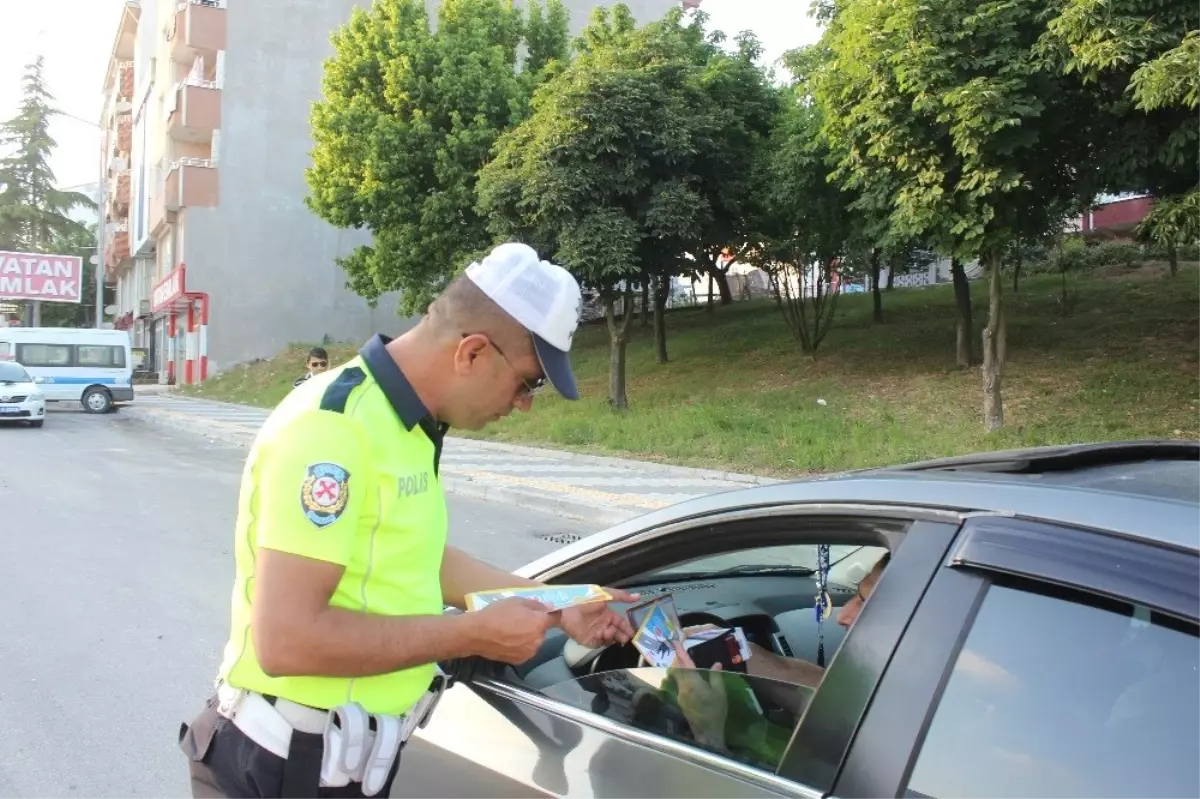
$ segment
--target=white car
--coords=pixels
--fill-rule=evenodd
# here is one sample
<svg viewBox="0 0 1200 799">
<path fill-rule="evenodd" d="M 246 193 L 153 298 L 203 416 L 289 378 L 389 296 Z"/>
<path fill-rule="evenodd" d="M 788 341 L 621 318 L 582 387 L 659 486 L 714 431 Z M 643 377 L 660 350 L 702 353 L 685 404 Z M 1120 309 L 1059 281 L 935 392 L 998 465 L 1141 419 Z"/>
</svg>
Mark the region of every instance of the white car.
<svg viewBox="0 0 1200 799">
<path fill-rule="evenodd" d="M 40 388 L 22 365 L 14 361 L 0 361 L 0 423 L 17 422 L 26 422 L 35 427 L 43 427 L 45 412 L 45 397 Z"/>
</svg>

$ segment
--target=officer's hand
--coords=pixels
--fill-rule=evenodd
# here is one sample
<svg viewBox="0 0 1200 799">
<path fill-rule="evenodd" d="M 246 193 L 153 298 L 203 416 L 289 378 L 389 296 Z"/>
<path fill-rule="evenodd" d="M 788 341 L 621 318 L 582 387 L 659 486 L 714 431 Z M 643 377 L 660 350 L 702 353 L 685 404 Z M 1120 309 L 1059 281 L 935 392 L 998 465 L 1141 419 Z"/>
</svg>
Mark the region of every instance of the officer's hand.
<svg viewBox="0 0 1200 799">
<path fill-rule="evenodd" d="M 550 611 L 548 607 L 532 599 L 514 597 L 495 602 L 474 614 L 476 621 L 478 655 L 490 660 L 516 665 L 531 659 L 536 653 L 543 642 L 547 631 L 558 623 L 558 614 Z"/>
</svg>

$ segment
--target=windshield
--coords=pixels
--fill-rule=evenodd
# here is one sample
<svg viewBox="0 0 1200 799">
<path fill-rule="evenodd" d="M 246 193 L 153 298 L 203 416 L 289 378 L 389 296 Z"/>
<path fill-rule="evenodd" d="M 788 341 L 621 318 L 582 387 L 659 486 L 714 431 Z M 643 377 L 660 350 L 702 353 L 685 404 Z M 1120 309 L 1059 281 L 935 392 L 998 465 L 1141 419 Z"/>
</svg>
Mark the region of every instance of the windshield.
<svg viewBox="0 0 1200 799">
<path fill-rule="evenodd" d="M 697 558 L 654 571 L 644 576 L 663 577 L 690 575 L 710 575 L 720 573 L 746 573 L 784 571 L 815 572 L 818 563 L 817 548 L 814 544 L 754 548 L 741 551 Z M 864 550 L 874 550 L 878 548 L 849 545 L 831 545 L 830 550 L 830 563 L 833 567 L 849 556 Z"/>
<path fill-rule="evenodd" d="M 0 362 L 0 383 L 17 383 L 32 382 L 32 380 L 22 366 L 18 364 L 10 362 Z"/>
</svg>

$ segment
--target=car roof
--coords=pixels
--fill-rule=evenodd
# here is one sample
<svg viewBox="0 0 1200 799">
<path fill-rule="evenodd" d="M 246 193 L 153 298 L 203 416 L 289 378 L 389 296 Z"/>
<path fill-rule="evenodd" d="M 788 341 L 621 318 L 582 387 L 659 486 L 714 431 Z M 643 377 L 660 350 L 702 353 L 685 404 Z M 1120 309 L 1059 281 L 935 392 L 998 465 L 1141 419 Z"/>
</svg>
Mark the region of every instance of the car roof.
<svg viewBox="0 0 1200 799">
<path fill-rule="evenodd" d="M 1138 441 L 1040 447 L 978 454 L 919 462 L 873 470 L 863 470 L 858 474 L 909 472 L 936 473 L 967 473 L 994 478 L 1033 481 L 1048 485 L 1070 486 L 1149 497 L 1171 499 L 1200 504 L 1200 442 L 1167 440 L 1163 441 Z"/>
<path fill-rule="evenodd" d="M 820 476 L 724 491 L 689 500 L 627 520 L 546 556 L 527 568 L 548 565 L 551 560 L 565 560 L 649 528 L 737 509 L 798 504 L 854 504 L 929 508 L 962 512 L 986 512 L 1100 530 L 1147 542 L 1200 553 L 1200 442 L 1140 441 L 1021 449 Z"/>
</svg>

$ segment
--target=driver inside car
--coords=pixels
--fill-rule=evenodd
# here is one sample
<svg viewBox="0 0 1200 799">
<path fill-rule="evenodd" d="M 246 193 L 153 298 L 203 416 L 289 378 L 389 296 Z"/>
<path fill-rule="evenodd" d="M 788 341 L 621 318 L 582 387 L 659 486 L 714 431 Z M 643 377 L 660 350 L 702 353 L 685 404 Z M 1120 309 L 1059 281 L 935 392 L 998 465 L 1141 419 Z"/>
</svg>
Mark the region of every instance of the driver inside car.
<svg viewBox="0 0 1200 799">
<path fill-rule="evenodd" d="M 750 643 L 751 656 L 747 662 L 747 672 L 751 675 L 789 683 L 804 685 L 815 689 L 824 675 L 824 668 L 810 662 L 795 658 L 789 658 L 774 653 L 754 643 Z M 890 553 L 885 553 L 873 566 L 868 574 L 859 582 L 856 595 L 839 609 L 835 619 L 839 625 L 848 630 L 853 626 L 863 606 L 873 591 L 890 559 Z M 689 657 L 680 662 L 688 668 L 695 668 Z M 692 630 L 701 628 L 688 628 Z"/>
<path fill-rule="evenodd" d="M 718 662 L 711 670 L 699 670 L 678 641 L 675 645 L 677 658 L 664 689 L 672 698 L 686 719 L 696 742 L 708 749 L 736 753 L 740 750 L 766 762 L 779 762 L 793 730 L 772 723 L 761 716 L 752 697 L 742 695 L 751 692 L 745 680 L 725 680 Z M 824 669 L 810 662 L 781 656 L 750 642 L 752 655 L 746 663 L 748 675 L 815 689 L 823 676 Z M 890 553 L 885 553 L 858 585 L 857 594 L 838 611 L 836 622 L 848 630 L 852 627 L 890 560 Z M 709 628 L 711 624 L 687 628 L 686 632 Z M 783 697 L 780 704 L 796 704 Z"/>
</svg>

